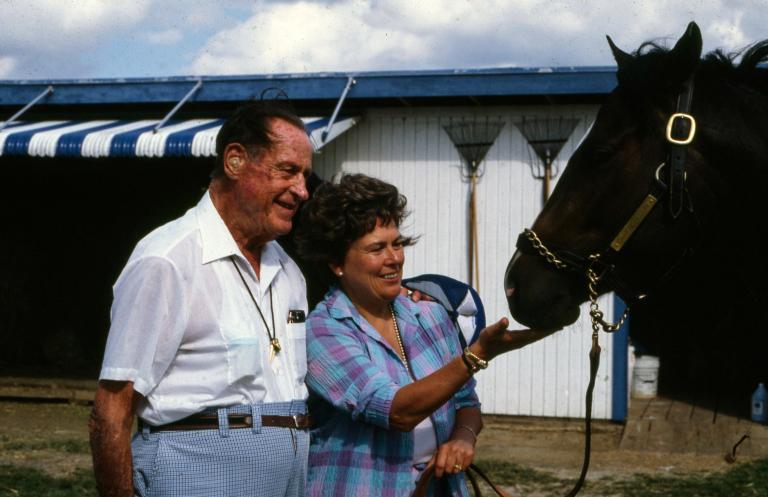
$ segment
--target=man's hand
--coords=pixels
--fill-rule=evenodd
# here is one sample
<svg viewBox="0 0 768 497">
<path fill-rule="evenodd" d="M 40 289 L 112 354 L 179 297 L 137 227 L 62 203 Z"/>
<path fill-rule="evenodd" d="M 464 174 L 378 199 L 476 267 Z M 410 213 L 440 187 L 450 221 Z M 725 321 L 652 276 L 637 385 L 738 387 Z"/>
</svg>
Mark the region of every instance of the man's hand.
<svg viewBox="0 0 768 497">
<path fill-rule="evenodd" d="M 435 301 L 428 295 L 423 293 L 418 290 L 414 290 L 406 287 L 401 287 L 400 295 L 410 298 L 414 302 L 416 303 L 422 300 L 429 301 Z"/>
</svg>

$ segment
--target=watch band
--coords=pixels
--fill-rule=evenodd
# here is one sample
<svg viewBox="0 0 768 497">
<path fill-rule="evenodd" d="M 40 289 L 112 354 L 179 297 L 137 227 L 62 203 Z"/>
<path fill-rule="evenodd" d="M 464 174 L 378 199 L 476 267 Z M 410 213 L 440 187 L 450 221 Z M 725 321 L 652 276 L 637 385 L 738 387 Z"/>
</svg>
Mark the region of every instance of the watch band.
<svg viewBox="0 0 768 497">
<path fill-rule="evenodd" d="M 471 377 L 477 370 L 474 367 L 472 363 L 467 359 L 466 355 L 462 353 L 461 357 L 462 361 L 466 367 Z"/>
<path fill-rule="evenodd" d="M 488 366 L 488 361 L 481 358 L 472 352 L 470 350 L 468 346 L 463 350 L 462 358 L 469 371 L 471 375 L 482 369 L 486 369 Z"/>
</svg>

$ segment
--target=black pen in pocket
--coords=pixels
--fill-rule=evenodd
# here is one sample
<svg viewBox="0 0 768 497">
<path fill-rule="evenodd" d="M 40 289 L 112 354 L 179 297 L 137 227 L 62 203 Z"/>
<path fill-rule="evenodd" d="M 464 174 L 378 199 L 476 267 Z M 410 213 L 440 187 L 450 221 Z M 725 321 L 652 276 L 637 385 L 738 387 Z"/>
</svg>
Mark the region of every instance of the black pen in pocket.
<svg viewBox="0 0 768 497">
<path fill-rule="evenodd" d="M 300 310 L 288 310 L 287 324 L 298 323 L 304 323 L 306 319 L 305 312 L 299 309 Z"/>
</svg>

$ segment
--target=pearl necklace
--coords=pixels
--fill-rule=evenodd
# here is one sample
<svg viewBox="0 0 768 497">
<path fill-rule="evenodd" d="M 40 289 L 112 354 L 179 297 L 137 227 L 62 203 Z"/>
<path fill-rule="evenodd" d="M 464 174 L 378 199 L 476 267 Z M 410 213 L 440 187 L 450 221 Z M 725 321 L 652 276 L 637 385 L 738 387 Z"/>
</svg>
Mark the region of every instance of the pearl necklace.
<svg viewBox="0 0 768 497">
<path fill-rule="evenodd" d="M 393 304 L 390 304 L 390 311 L 395 332 L 396 339 L 401 353 L 401 356 L 408 372 L 413 378 L 413 374 L 410 367 L 406 354 L 399 327 L 397 322 Z"/>
</svg>

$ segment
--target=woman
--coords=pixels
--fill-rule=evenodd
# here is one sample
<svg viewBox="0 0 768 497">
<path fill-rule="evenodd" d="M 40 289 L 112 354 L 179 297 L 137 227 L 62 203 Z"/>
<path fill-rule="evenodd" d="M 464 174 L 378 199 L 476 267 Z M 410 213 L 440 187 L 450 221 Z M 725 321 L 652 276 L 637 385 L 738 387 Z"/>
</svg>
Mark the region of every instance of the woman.
<svg viewBox="0 0 768 497">
<path fill-rule="evenodd" d="M 316 425 L 310 445 L 308 496 L 374 495 L 379 496 L 409 496 L 425 466 L 436 476 L 430 487 L 431 495 L 468 496 L 463 470 L 473 461 L 475 442 L 482 425 L 473 374 L 499 353 L 517 348 L 545 336 L 547 332 L 506 332 L 506 318 L 483 330 L 477 342 L 462 352 L 453 323 L 441 305 L 424 301 L 416 303 L 400 295 L 404 249 L 415 240 L 401 235 L 398 229 L 405 215 L 406 200 L 391 184 L 359 174 L 343 176 L 338 184 L 327 183 L 319 188 L 303 210 L 297 241 L 300 254 L 329 268 L 338 283 L 310 314 L 307 326 L 308 372 L 306 382 L 312 392 L 310 402 Z"/>
</svg>

